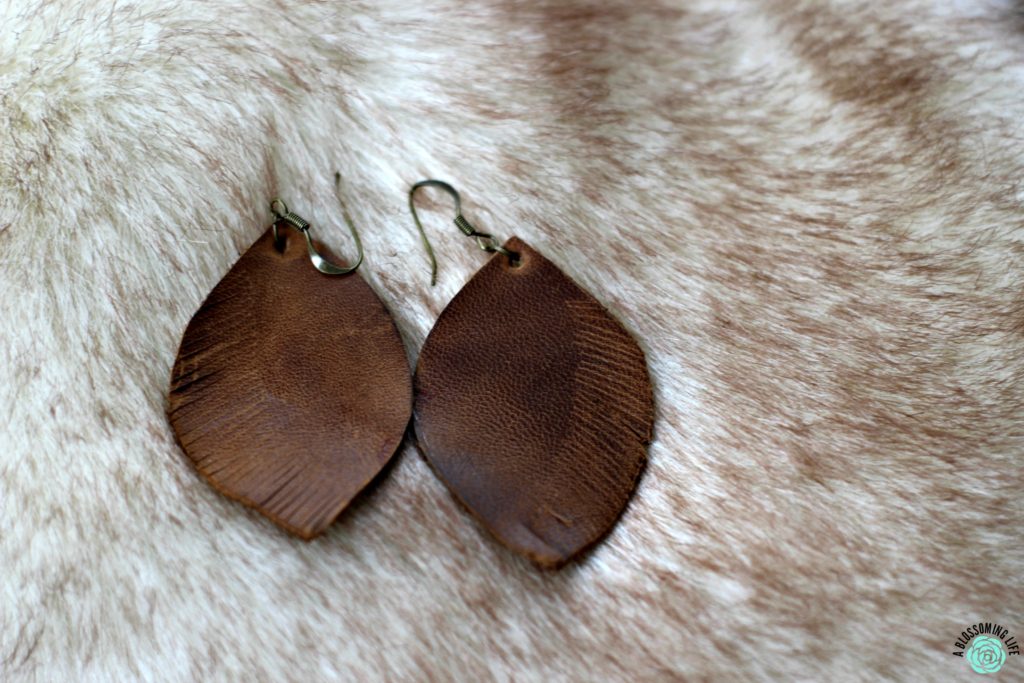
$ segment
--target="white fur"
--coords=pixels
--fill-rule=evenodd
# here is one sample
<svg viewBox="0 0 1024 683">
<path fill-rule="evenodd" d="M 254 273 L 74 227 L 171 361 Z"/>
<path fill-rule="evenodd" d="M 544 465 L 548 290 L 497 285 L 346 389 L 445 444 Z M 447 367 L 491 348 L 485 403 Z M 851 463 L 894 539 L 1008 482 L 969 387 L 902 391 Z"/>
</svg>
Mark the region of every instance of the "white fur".
<svg viewBox="0 0 1024 683">
<path fill-rule="evenodd" d="M 961 628 L 980 619 L 1000 622 L 1024 639 L 1021 453 L 1024 448 L 1024 136 L 1024 19 L 1016 3 L 693 2 L 523 3 L 414 2 L 5 0 L 0 6 L 0 632 L 0 679 L 16 681 L 229 680 L 974 681 L 966 662 L 949 654 Z M 405 206 L 408 184 L 427 176 L 449 179 L 462 191 L 469 220 L 503 237 L 518 233 L 612 309 L 646 348 L 659 408 L 655 442 L 637 495 L 611 536 L 581 563 L 544 575 L 497 545 L 459 508 L 408 442 L 386 480 L 313 544 L 298 542 L 201 482 L 177 447 L 164 413 L 169 372 L 184 327 L 204 296 L 267 225 L 267 200 L 281 194 L 338 252 L 352 253 L 333 191 L 334 170 L 367 249 L 363 274 L 393 312 L 413 360 L 439 311 L 485 260 L 451 225 L 443 198 L 425 214 L 440 260 L 439 286 L 428 288 L 428 266 Z M 1024 661 L 1010 656 L 1001 677 L 1024 676 Z"/>
</svg>

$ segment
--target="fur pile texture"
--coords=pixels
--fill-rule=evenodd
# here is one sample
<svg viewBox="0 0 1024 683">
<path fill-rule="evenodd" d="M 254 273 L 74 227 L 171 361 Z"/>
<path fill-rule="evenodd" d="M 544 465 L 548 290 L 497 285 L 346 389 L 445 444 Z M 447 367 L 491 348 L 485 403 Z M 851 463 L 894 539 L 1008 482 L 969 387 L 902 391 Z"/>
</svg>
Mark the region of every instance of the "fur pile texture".
<svg viewBox="0 0 1024 683">
<path fill-rule="evenodd" d="M 980 620 L 999 622 L 1024 639 L 1024 152 L 1024 13 L 1017 2 L 547 1 L 542 2 L 238 0 L 4 0 L 0 5 L 0 679 L 6 681 L 450 681 L 968 681 L 977 676 L 951 651 L 961 629 Z M 488 538 L 442 487 L 408 438 L 387 478 L 314 543 L 299 542 L 202 482 L 176 444 L 165 414 L 169 373 L 184 326 L 207 293 L 268 224 L 267 200 L 280 194 L 337 253 L 353 254 L 334 190 L 334 171 L 342 173 L 341 196 L 362 232 L 368 259 L 360 272 L 392 310 L 413 362 L 435 318 L 486 257 L 452 227 L 444 195 L 424 193 L 422 213 L 440 259 L 439 283 L 429 288 L 429 266 L 405 206 L 408 185 L 426 176 L 448 179 L 463 192 L 465 215 L 484 231 L 526 239 L 601 301 L 633 332 L 648 355 L 658 411 L 650 461 L 635 497 L 612 535 L 582 561 L 556 573 L 541 573 Z M 1024 657 L 1010 656 L 998 677 L 1024 676 Z"/>
</svg>

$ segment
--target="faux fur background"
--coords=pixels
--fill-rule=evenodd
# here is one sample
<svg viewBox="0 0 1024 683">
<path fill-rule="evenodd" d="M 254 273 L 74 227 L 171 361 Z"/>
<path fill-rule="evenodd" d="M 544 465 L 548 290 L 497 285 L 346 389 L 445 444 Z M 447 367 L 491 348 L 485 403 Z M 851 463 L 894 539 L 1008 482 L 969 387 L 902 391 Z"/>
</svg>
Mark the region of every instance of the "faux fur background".
<svg viewBox="0 0 1024 683">
<path fill-rule="evenodd" d="M 959 631 L 978 620 L 999 622 L 1024 639 L 1024 478 L 1024 11 L 1014 2 L 579 2 L 315 2 L 311 0 L 2 0 L 0 18 L 0 679 L 7 681 L 391 680 L 478 681 L 939 681 L 976 680 L 965 661 L 950 654 Z M 429 175 L 452 181 L 464 194 L 466 215 L 482 229 L 528 240 L 614 311 L 647 350 L 659 411 L 649 465 L 632 504 L 608 540 L 579 564 L 544 575 L 496 544 L 459 508 L 408 441 L 387 478 L 317 542 L 300 543 L 203 483 L 175 444 L 165 413 L 169 372 L 183 329 L 205 295 L 268 224 L 267 201 L 280 193 L 337 252 L 353 254 L 332 187 L 335 169 L 368 251 L 362 273 L 393 311 L 413 361 L 438 312 L 487 258 L 450 225 L 450 204 L 437 192 L 422 207 L 441 262 L 437 288 L 405 205 L 408 184 Z M 1024 658 L 1011 656 L 995 680 L 1024 680 Z"/>
</svg>

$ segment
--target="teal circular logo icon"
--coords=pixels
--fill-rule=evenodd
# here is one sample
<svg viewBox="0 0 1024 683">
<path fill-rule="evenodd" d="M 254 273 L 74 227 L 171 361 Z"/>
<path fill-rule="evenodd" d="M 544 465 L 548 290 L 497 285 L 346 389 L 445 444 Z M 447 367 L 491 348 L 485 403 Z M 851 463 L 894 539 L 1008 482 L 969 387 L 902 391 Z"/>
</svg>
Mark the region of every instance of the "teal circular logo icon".
<svg viewBox="0 0 1024 683">
<path fill-rule="evenodd" d="M 980 674 L 986 674 L 998 672 L 1004 664 L 1007 654 L 1002 642 L 997 638 L 986 635 L 978 635 L 971 642 L 964 655 L 973 670 Z"/>
</svg>

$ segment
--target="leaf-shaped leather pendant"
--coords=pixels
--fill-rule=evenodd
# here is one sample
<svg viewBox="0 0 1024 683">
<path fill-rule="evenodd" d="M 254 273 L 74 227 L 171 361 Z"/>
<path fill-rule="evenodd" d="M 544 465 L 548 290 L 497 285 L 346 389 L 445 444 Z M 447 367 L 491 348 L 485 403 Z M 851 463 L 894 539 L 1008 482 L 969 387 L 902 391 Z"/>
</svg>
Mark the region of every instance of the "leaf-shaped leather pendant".
<svg viewBox="0 0 1024 683">
<path fill-rule="evenodd" d="M 411 414 L 411 378 L 404 348 L 388 310 L 359 275 L 326 276 L 314 269 L 301 238 L 289 234 L 282 254 L 269 229 L 240 259 L 211 292 L 186 328 L 172 374 L 169 402 L 169 418 L 182 447 L 202 475 L 221 493 L 249 505 L 292 533 L 309 540 L 324 531 L 391 458 L 400 443 Z"/>
<path fill-rule="evenodd" d="M 653 397 L 644 355 L 630 334 L 591 296 L 562 273 L 554 264 L 514 237 L 503 246 L 519 255 L 519 266 L 512 266 L 507 258 L 496 254 L 465 286 L 443 311 L 423 347 L 415 375 L 414 425 L 418 443 L 433 468 L 457 498 L 504 544 L 545 568 L 558 567 L 609 532 L 629 499 L 644 465 L 653 425 Z"/>
</svg>

